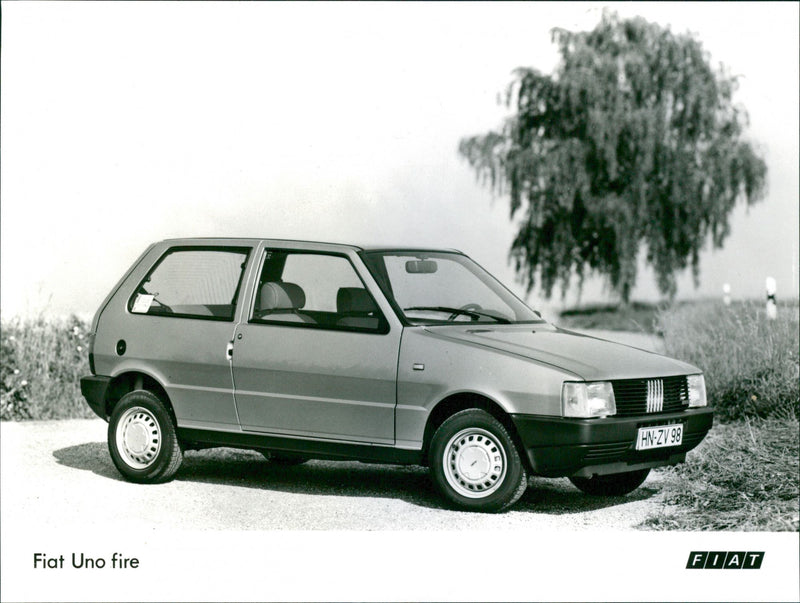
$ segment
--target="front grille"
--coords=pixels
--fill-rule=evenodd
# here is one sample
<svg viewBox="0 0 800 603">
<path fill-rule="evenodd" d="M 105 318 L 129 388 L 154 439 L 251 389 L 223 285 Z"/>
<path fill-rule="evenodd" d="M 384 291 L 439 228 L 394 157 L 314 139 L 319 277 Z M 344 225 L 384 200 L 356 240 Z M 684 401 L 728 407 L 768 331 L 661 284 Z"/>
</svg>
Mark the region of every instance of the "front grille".
<svg viewBox="0 0 800 603">
<path fill-rule="evenodd" d="M 679 411 L 687 409 L 689 403 L 687 378 L 682 376 L 653 379 L 634 379 L 612 381 L 617 412 L 615 416 L 630 416 L 671 412 Z"/>
</svg>

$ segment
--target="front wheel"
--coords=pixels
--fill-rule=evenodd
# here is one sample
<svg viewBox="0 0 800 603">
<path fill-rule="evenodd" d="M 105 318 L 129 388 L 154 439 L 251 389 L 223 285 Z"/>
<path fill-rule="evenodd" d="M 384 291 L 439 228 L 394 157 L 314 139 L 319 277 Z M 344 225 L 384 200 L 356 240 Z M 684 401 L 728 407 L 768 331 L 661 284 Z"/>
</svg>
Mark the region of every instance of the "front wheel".
<svg viewBox="0 0 800 603">
<path fill-rule="evenodd" d="M 620 496 L 628 494 L 640 486 L 645 480 L 650 472 L 649 468 L 641 470 L 604 475 L 596 475 L 590 478 L 580 477 L 569 477 L 570 481 L 577 487 L 586 494 L 602 496 Z"/>
<path fill-rule="evenodd" d="M 523 494 L 527 486 L 527 473 L 516 447 L 504 426 L 490 414 L 480 409 L 468 409 L 459 412 L 446 419 L 434 434 L 430 450 L 429 461 L 434 482 L 445 498 L 454 505 L 466 510 L 489 512 L 502 511 L 516 502 Z"/>
<path fill-rule="evenodd" d="M 151 392 L 143 390 L 136 390 L 123 396 L 113 410 L 109 420 L 108 433 L 108 445 L 112 460 L 122 475 L 129 480 L 138 483 L 156 483 L 168 481 L 177 472 L 182 460 L 182 455 L 173 421 L 163 402 Z"/>
</svg>

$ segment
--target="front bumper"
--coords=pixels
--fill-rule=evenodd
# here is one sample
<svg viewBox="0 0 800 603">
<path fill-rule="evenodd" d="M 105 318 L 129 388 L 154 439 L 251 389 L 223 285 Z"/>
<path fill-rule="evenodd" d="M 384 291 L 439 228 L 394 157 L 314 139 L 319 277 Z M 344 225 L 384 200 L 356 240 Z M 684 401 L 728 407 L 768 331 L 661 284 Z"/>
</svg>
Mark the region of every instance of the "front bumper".
<svg viewBox="0 0 800 603">
<path fill-rule="evenodd" d="M 91 409 L 101 418 L 107 419 L 106 406 L 106 394 L 112 377 L 98 376 L 87 376 L 80 379 L 81 392 Z"/>
<path fill-rule="evenodd" d="M 675 464 L 684 460 L 687 452 L 699 444 L 711 428 L 713 421 L 713 411 L 707 407 L 677 412 L 621 418 L 581 419 L 527 415 L 511 415 L 526 451 L 530 466 L 535 474 L 550 477 L 579 476 L 584 477 L 629 471 L 644 468 Z M 680 422 L 684 427 L 682 445 L 643 451 L 634 450 L 639 428 Z"/>
</svg>

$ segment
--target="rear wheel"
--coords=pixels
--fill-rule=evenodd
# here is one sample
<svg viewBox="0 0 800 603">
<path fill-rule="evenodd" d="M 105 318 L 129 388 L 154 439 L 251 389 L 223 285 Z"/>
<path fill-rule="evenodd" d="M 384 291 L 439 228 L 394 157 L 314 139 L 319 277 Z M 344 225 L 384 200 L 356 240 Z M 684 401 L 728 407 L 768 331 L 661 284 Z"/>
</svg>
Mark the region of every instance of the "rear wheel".
<svg viewBox="0 0 800 603">
<path fill-rule="evenodd" d="M 578 477 L 569 477 L 570 481 L 583 492 L 592 495 L 619 496 L 628 494 L 640 486 L 645 480 L 650 472 L 650 468 L 635 471 L 605 475 L 597 475 L 590 478 Z"/>
<path fill-rule="evenodd" d="M 109 420 L 108 433 L 108 446 L 112 460 L 122 475 L 131 481 L 141 483 L 155 483 L 169 481 L 177 471 L 182 461 L 182 455 L 173 421 L 163 402 L 151 392 L 143 390 L 137 390 L 124 395 L 113 410 Z"/>
<path fill-rule="evenodd" d="M 434 481 L 445 498 L 454 505 L 466 510 L 489 512 L 501 511 L 515 503 L 523 494 L 527 486 L 527 473 L 515 445 L 504 426 L 490 414 L 480 409 L 468 409 L 459 412 L 446 419 L 434 434 L 429 455 L 429 462 Z"/>
</svg>

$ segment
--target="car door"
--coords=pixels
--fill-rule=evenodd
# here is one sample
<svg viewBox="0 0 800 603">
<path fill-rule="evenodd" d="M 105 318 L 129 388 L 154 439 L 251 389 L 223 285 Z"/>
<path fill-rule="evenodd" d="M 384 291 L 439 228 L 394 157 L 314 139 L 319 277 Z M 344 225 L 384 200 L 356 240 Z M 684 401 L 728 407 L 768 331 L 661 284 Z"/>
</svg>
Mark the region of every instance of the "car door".
<svg viewBox="0 0 800 603">
<path fill-rule="evenodd" d="M 295 249 L 266 249 L 263 255 L 261 271 L 252 291 L 249 317 L 236 327 L 232 360 L 236 403 L 242 429 L 298 437 L 389 444 L 394 442 L 397 364 L 401 330 L 399 323 L 391 323 L 376 302 L 377 290 L 370 291 L 347 254 L 326 253 Z"/>
</svg>

